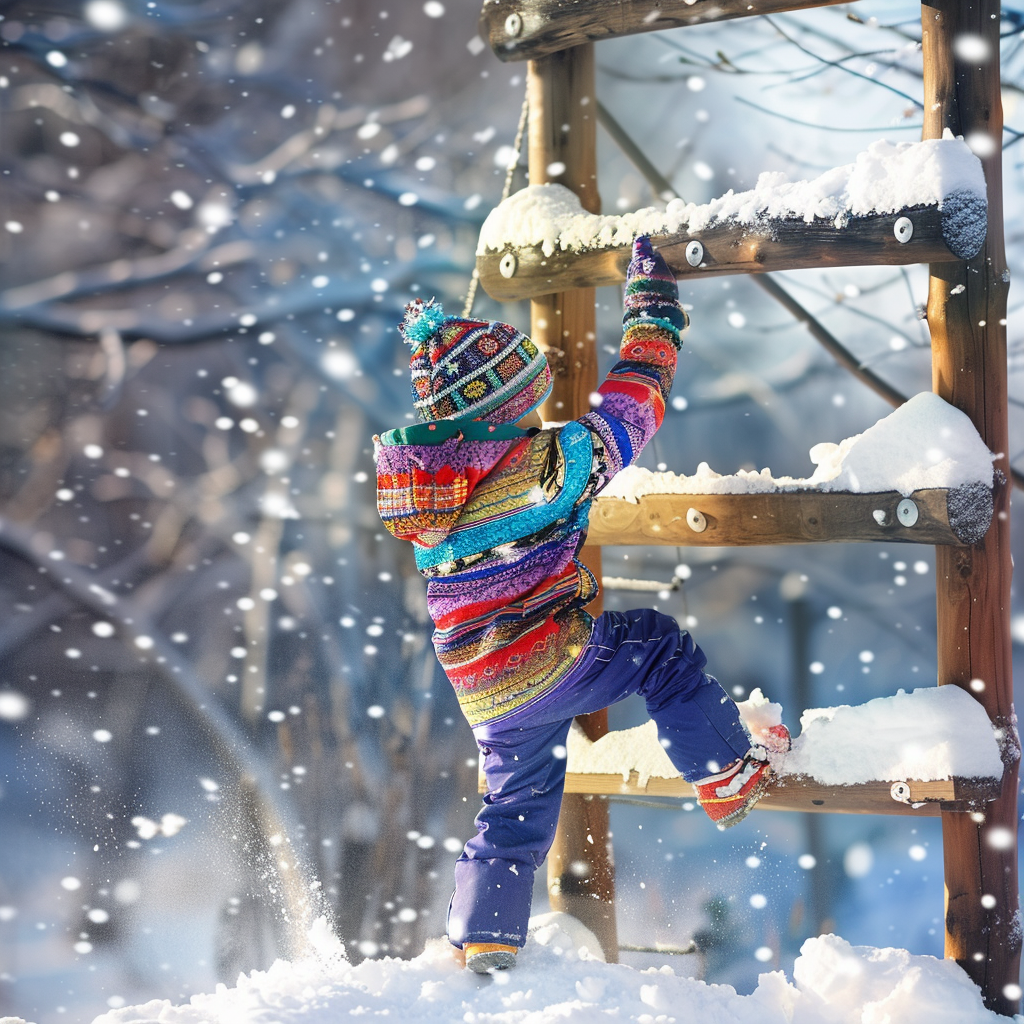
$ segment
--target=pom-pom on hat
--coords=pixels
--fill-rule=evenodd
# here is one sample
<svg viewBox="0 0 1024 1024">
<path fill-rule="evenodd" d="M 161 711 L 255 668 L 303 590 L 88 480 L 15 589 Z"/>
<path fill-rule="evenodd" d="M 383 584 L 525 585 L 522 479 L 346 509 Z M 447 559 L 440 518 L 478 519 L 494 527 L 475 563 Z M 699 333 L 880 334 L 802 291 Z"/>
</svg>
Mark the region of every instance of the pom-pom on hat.
<svg viewBox="0 0 1024 1024">
<path fill-rule="evenodd" d="M 445 315 L 440 304 L 433 299 L 426 302 L 416 299 L 408 305 L 399 330 L 412 349 L 410 365 L 414 406 L 425 421 L 464 418 L 500 423 L 515 423 L 540 404 L 551 391 L 551 374 L 546 358 L 531 340 L 511 325 Z"/>
</svg>

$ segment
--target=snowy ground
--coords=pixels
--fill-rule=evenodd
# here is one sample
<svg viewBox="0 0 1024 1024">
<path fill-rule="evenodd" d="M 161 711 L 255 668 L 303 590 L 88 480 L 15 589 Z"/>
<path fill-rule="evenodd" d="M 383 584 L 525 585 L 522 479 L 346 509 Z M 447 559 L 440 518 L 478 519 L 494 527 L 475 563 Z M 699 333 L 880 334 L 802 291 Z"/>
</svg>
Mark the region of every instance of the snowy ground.
<svg viewBox="0 0 1024 1024">
<path fill-rule="evenodd" d="M 955 963 L 896 949 L 853 946 L 833 935 L 806 940 L 789 979 L 782 971 L 765 972 L 751 995 L 739 995 L 733 988 L 676 976 L 670 966 L 641 970 L 603 963 L 592 951 L 598 947 L 592 935 L 565 914 L 548 914 L 531 921 L 531 937 L 514 971 L 483 978 L 458 967 L 445 940 L 435 940 L 415 960 L 379 959 L 352 966 L 321 921 L 311 932 L 311 955 L 298 963 L 278 961 L 269 970 L 240 976 L 235 988 L 219 985 L 214 993 L 194 996 L 187 1005 L 175 1006 L 165 999 L 113 1010 L 95 1019 L 96 1024 L 327 1024 L 349 1017 L 386 1018 L 406 1022 L 467 1022 L 471 1024 L 537 1024 L 604 1021 L 726 1024 L 993 1024 L 1008 1020 L 984 1008 L 978 990 Z M 0 1024 L 22 1024 L 17 1018 L 4 1018 Z"/>
</svg>

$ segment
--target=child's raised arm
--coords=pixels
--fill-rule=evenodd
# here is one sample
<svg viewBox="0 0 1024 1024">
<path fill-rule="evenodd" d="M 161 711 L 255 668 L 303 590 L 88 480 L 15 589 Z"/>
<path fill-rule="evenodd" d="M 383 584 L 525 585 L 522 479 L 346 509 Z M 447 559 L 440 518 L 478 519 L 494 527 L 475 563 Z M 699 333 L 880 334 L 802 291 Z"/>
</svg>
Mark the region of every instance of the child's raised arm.
<svg viewBox="0 0 1024 1024">
<path fill-rule="evenodd" d="M 635 240 L 625 288 L 623 330 L 620 357 L 598 390 L 601 402 L 578 420 L 594 433 L 605 453 L 588 490 L 588 497 L 600 491 L 619 470 L 634 462 L 662 422 L 677 363 L 677 353 L 681 346 L 681 333 L 690 322 L 679 303 L 676 279 L 660 254 L 656 252 L 645 235 Z"/>
</svg>

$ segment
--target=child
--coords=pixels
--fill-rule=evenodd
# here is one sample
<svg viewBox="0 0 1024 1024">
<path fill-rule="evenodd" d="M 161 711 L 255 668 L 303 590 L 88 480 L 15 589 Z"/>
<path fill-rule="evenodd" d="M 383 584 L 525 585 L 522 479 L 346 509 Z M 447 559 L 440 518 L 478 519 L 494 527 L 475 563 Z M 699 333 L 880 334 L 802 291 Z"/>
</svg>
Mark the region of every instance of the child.
<svg viewBox="0 0 1024 1024">
<path fill-rule="evenodd" d="M 542 403 L 552 389 L 549 365 L 532 341 L 508 324 L 447 317 L 435 302 L 411 302 L 400 330 L 410 345 L 414 405 L 426 422 L 375 437 L 379 512 L 390 533 L 414 543 L 417 566 L 426 579 L 434 645 L 482 753 L 488 790 L 472 837 L 455 866 L 456 887 L 449 910 L 448 936 L 475 972 L 511 967 L 525 939 L 534 877 L 554 838 L 566 765 L 551 752 L 565 741 L 573 716 L 599 710 L 634 693 L 642 694 L 669 756 L 684 778 L 695 783 L 700 805 L 723 828 L 744 818 L 773 778 L 765 749 L 752 743 L 733 702 L 715 680 L 704 673 L 705 656 L 671 617 L 652 610 L 606 612 L 594 620 L 583 607 L 598 594 L 597 580 L 575 557 L 584 542 L 591 500 L 619 470 L 635 461 L 662 421 L 687 317 L 679 304 L 676 280 L 646 237 L 636 239 L 627 275 L 621 356 L 598 391 L 601 400 L 587 414 L 560 427 L 523 429 L 513 425 Z"/>
</svg>

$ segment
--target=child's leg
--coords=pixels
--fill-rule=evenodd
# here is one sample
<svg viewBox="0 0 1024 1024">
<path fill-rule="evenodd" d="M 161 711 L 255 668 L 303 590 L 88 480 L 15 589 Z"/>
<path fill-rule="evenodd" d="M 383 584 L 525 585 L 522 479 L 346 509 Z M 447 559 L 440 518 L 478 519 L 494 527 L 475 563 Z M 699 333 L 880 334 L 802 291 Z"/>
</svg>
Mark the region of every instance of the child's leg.
<svg viewBox="0 0 1024 1024">
<path fill-rule="evenodd" d="M 704 673 L 705 656 L 671 617 L 649 610 L 604 613 L 596 621 L 591 641 L 574 669 L 539 701 L 496 723 L 473 730 L 485 757 L 484 766 L 489 791 L 476 821 L 478 831 L 455 866 L 456 888 L 449 911 L 448 938 L 459 947 L 468 942 L 498 942 L 521 947 L 525 941 L 535 870 L 541 865 L 553 840 L 564 782 L 565 760 L 553 756 L 553 747 L 564 745 L 572 717 L 604 708 L 634 693 L 641 693 L 677 770 L 689 781 L 702 779 L 745 755 L 752 744 L 733 702 L 715 680 Z"/>
<path fill-rule="evenodd" d="M 559 715 L 572 716 L 604 708 L 635 692 L 643 696 L 671 761 L 687 781 L 701 780 L 745 755 L 751 746 L 751 739 L 740 719 L 736 705 L 714 678 L 704 673 L 705 655 L 673 618 L 648 608 L 623 612 L 604 612 L 596 621 L 591 642 L 577 667 L 558 686 L 537 714 L 541 716 L 552 706 Z"/>
<path fill-rule="evenodd" d="M 522 724 L 494 723 L 474 730 L 482 753 L 488 790 L 476 820 L 477 834 L 468 842 L 455 867 L 456 888 L 449 908 L 448 939 L 460 947 L 469 942 L 496 942 L 520 947 L 525 944 L 535 871 L 541 865 L 553 840 L 564 785 L 565 759 L 553 756 L 553 748 L 564 744 L 572 718 L 535 723 L 526 716 L 515 716 Z"/>
</svg>

